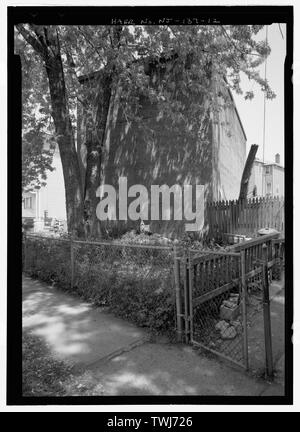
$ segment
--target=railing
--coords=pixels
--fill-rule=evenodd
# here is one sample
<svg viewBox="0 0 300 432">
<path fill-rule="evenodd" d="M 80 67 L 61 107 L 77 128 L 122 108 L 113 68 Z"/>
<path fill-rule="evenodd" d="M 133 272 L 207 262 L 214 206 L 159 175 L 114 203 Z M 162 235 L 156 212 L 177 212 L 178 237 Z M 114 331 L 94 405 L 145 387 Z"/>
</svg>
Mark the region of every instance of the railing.
<svg viewBox="0 0 300 432">
<path fill-rule="evenodd" d="M 248 326 L 249 320 L 253 321 L 258 311 L 263 309 L 266 347 L 266 357 L 268 361 L 268 374 L 272 374 L 272 355 L 270 337 L 270 317 L 268 285 L 272 278 L 279 278 L 282 272 L 284 261 L 284 239 L 279 239 L 279 233 L 263 235 L 258 238 L 235 245 L 225 252 L 213 252 L 209 251 L 197 253 L 191 250 L 188 255 L 175 259 L 175 274 L 177 306 L 177 327 L 179 334 L 179 338 L 208 350 L 248 370 L 249 362 Z M 231 302 L 232 310 L 226 308 Z"/>
<path fill-rule="evenodd" d="M 134 322 L 161 330 L 176 328 L 178 340 L 196 344 L 248 369 L 247 320 L 256 306 L 252 301 L 258 298 L 259 305 L 263 305 L 268 316 L 268 297 L 265 290 L 270 277 L 279 277 L 284 267 L 284 239 L 279 238 L 279 234 L 269 234 L 231 246 L 227 251 L 198 251 L 176 247 L 148 245 L 126 244 L 119 242 L 93 242 L 64 238 L 44 237 L 32 235 L 24 235 L 23 251 L 24 255 L 23 268 L 31 275 L 73 290 L 89 299 L 95 299 L 97 303 L 111 306 L 114 311 L 130 316 Z M 225 325 L 220 310 L 230 302 L 236 302 L 237 317 L 233 314 L 230 319 L 226 318 L 230 324 L 225 329 L 220 328 Z"/>
<path fill-rule="evenodd" d="M 274 241 L 278 241 L 279 237 L 279 233 L 270 234 L 264 235 L 254 239 L 239 243 L 230 247 L 231 251 L 238 252 L 245 251 L 245 270 L 247 274 L 252 271 L 255 275 L 255 268 L 260 264 L 260 260 L 264 259 L 266 252 L 269 264 L 269 268 L 273 266 L 275 262 L 273 261 L 276 257 L 275 254 L 275 250 L 278 247 L 274 247 Z"/>
<path fill-rule="evenodd" d="M 175 326 L 175 296 L 173 267 L 174 259 L 174 253 L 172 247 L 164 246 L 102 241 L 83 241 L 75 239 L 32 235 L 23 236 L 23 269 L 29 276 L 36 277 L 46 282 L 54 283 L 61 288 L 71 291 L 96 304 L 110 307 L 113 312 L 142 326 L 161 331 L 174 330 Z"/>
</svg>

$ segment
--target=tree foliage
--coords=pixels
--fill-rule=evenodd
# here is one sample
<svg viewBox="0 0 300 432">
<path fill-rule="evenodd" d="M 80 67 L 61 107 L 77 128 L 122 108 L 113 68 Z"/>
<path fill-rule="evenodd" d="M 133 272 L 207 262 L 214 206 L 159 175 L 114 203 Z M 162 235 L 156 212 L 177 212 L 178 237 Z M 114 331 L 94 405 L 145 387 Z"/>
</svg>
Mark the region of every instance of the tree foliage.
<svg viewBox="0 0 300 432">
<path fill-rule="evenodd" d="M 53 171 L 52 163 L 55 146 L 55 140 L 53 122 L 51 115 L 51 103 L 47 78 L 37 55 L 31 46 L 26 43 L 22 37 L 16 32 L 15 45 L 15 52 L 20 55 L 22 63 L 22 168 L 22 191 L 31 191 L 45 185 L 47 178 L 47 172 Z"/>
<path fill-rule="evenodd" d="M 54 169 L 52 165 L 53 155 L 53 150 L 44 149 L 47 142 L 47 138 L 43 132 L 32 129 L 22 136 L 22 191 L 31 191 L 46 185 L 47 175 L 47 171 L 53 171 Z"/>
<path fill-rule="evenodd" d="M 219 92 L 217 83 L 224 80 L 224 85 L 248 99 L 252 99 L 254 95 L 251 90 L 241 88 L 241 74 L 245 74 L 250 80 L 257 83 L 270 100 L 276 96 L 267 82 L 260 76 L 258 68 L 270 53 L 270 48 L 265 40 L 258 40 L 257 34 L 264 27 L 260 25 L 199 26 L 42 26 L 27 24 L 17 26 L 18 40 L 17 52 L 21 55 L 23 71 L 23 111 L 28 117 L 24 125 L 32 121 L 37 134 L 33 140 L 33 134 L 24 134 L 24 148 L 28 151 L 32 143 L 32 154 L 27 156 L 42 165 L 42 172 L 37 168 L 36 173 L 40 174 L 49 168 L 49 155 L 42 151 L 41 141 L 46 128 L 37 126 L 48 117 L 54 141 L 58 143 L 64 172 L 68 223 L 69 229 L 78 228 L 78 224 L 89 226 L 90 234 L 97 235 L 97 224 L 95 209 L 98 201 L 95 192 L 101 181 L 101 170 L 110 151 L 106 138 L 109 117 L 113 106 L 117 103 L 126 121 L 138 120 L 141 97 L 146 98 L 156 105 L 161 115 L 169 119 L 174 127 L 196 135 L 201 132 L 201 123 L 208 109 L 215 113 L 232 101 Z M 76 110 L 78 102 L 85 112 L 87 118 L 85 144 L 86 157 L 84 163 L 85 172 L 83 176 L 74 158 L 76 126 Z M 33 107 L 37 108 L 42 117 L 29 114 Z M 91 77 L 83 83 L 79 76 Z M 37 151 L 46 157 L 38 159 Z M 99 75 L 92 75 L 97 70 Z M 196 97 L 191 100 L 191 93 Z M 198 102 L 205 100 L 205 104 Z"/>
</svg>

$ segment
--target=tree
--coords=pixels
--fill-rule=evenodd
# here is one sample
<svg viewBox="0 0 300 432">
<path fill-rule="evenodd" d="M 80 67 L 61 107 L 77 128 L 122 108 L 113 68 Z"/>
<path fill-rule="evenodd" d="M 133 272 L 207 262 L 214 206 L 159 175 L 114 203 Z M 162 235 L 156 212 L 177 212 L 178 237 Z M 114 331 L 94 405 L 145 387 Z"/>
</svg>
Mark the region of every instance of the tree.
<svg viewBox="0 0 300 432">
<path fill-rule="evenodd" d="M 34 190 L 46 185 L 47 175 L 47 171 L 53 171 L 52 163 L 53 157 L 53 150 L 51 148 L 48 150 L 44 148 L 48 137 L 41 131 L 32 129 L 23 135 L 22 140 L 22 191 L 26 192 Z"/>
<path fill-rule="evenodd" d="M 198 134 L 209 110 L 216 113 L 231 101 L 216 93 L 215 82 L 226 77 L 228 86 L 239 93 L 243 92 L 240 86 L 240 73 L 245 73 L 250 80 L 255 80 L 270 99 L 275 97 L 267 82 L 260 77 L 257 68 L 271 52 L 266 41 L 257 41 L 254 37 L 263 26 L 54 26 L 20 25 L 16 29 L 38 56 L 41 65 L 45 68 L 50 92 L 51 110 L 64 173 L 68 226 L 69 230 L 76 229 L 79 235 L 83 233 L 83 226 L 89 226 L 89 233 L 96 237 L 98 224 L 95 210 L 99 199 L 95 193 L 102 178 L 102 169 L 109 154 L 109 119 L 115 106 L 120 106 L 126 120 L 137 119 L 140 98 L 145 97 L 156 104 L 161 114 L 170 120 L 175 128 L 182 129 L 191 134 Z M 75 146 L 75 110 L 79 100 L 87 116 L 85 144 L 86 158 L 83 173 Z M 198 95 L 198 103 L 190 102 L 190 93 Z M 161 72 L 158 81 L 152 71 L 158 67 Z M 253 93 L 245 92 L 245 99 L 252 99 Z M 80 80 L 78 75 L 84 75 L 93 79 Z M 204 97 L 208 104 L 199 103 Z"/>
<path fill-rule="evenodd" d="M 48 84 L 41 65 L 36 57 L 34 50 L 27 46 L 23 39 L 16 34 L 15 45 L 15 51 L 21 56 L 23 66 L 22 93 L 22 191 L 31 191 L 39 188 L 44 185 L 49 171 L 53 171 L 52 163 L 55 146 L 54 130 L 51 122 Z"/>
<path fill-rule="evenodd" d="M 46 69 L 49 85 L 51 99 L 52 115 L 54 122 L 57 142 L 59 147 L 63 170 L 65 186 L 67 218 L 68 224 L 68 228 L 77 230 L 79 236 L 83 231 L 82 222 L 83 206 L 83 196 L 81 180 L 81 174 L 75 146 L 74 133 L 72 126 L 66 91 L 64 73 L 58 31 L 55 26 L 44 27 L 40 26 L 30 25 L 28 30 L 24 25 L 19 24 L 17 28 L 24 38 L 32 47 L 40 57 Z"/>
<path fill-rule="evenodd" d="M 248 187 L 251 174 L 253 165 L 258 148 L 258 145 L 253 144 L 250 149 L 245 165 L 242 176 L 240 188 L 239 199 L 240 201 L 244 201 L 247 197 L 248 191 Z"/>
</svg>

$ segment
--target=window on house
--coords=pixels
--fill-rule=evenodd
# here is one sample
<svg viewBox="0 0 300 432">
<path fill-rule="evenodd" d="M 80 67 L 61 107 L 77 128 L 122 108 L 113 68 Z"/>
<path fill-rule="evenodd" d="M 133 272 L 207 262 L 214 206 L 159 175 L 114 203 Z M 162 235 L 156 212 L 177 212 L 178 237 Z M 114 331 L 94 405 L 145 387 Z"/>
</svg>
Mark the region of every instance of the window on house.
<svg viewBox="0 0 300 432">
<path fill-rule="evenodd" d="M 24 200 L 24 209 L 32 209 L 32 197 L 25 197 Z"/>
<path fill-rule="evenodd" d="M 270 174 L 270 168 L 268 165 L 266 168 L 266 172 L 265 170 L 266 174 Z"/>
<path fill-rule="evenodd" d="M 270 194 L 271 192 L 271 184 L 269 181 L 267 184 L 267 194 Z"/>
</svg>

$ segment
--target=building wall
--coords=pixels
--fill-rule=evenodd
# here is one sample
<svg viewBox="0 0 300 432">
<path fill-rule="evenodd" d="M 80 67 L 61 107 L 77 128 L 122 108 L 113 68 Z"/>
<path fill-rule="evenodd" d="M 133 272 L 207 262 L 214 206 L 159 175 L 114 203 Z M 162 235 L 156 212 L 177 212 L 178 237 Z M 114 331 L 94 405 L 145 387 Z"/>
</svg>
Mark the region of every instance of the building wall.
<svg viewBox="0 0 300 432">
<path fill-rule="evenodd" d="M 63 175 L 62 166 L 58 150 L 56 150 L 53 159 L 53 166 L 55 170 L 47 173 L 46 186 L 42 187 L 39 191 L 39 196 L 40 200 L 39 205 L 39 217 L 42 218 L 44 217 L 44 211 L 48 211 L 48 217 L 57 219 L 66 220 L 66 215 L 65 192 Z"/>
<path fill-rule="evenodd" d="M 232 200 L 238 198 L 240 190 L 240 184 L 246 159 L 246 137 L 240 122 L 233 100 L 232 95 L 229 93 L 233 105 L 229 107 L 222 109 L 218 114 L 214 116 L 213 125 L 213 174 L 214 178 L 213 195 L 213 200 Z M 224 92 L 227 90 L 223 88 L 220 89 Z M 218 100 L 221 104 L 221 99 Z"/>
<path fill-rule="evenodd" d="M 165 184 L 170 187 L 176 184 L 183 186 L 184 184 L 205 185 L 209 194 L 212 180 L 211 153 L 211 126 L 208 118 L 206 122 L 204 139 L 192 138 L 183 132 L 174 131 L 171 123 L 161 118 L 155 106 L 144 100 L 142 104 L 140 115 L 143 119 L 142 124 L 138 122 L 127 123 L 122 117 L 122 112 L 118 113 L 117 121 L 111 123 L 110 148 L 108 160 L 104 170 L 105 177 L 104 182 L 117 188 L 119 177 L 123 176 L 127 177 L 129 187 L 135 184 L 144 185 L 150 194 L 151 185 L 161 185 Z M 151 222 L 151 229 L 167 235 L 172 234 L 183 234 L 185 221 L 171 221 Z M 128 222 L 129 226 L 136 227 L 137 223 Z M 128 199 L 128 204 L 134 199 Z"/>
<path fill-rule="evenodd" d="M 253 191 L 254 186 L 256 186 L 256 195 L 259 196 L 263 196 L 265 193 L 265 181 L 263 181 L 263 177 L 265 172 L 263 163 L 258 162 L 254 162 L 254 165 L 251 178 L 250 177 L 249 192 Z"/>
<path fill-rule="evenodd" d="M 252 197 L 251 193 L 253 190 L 255 184 L 257 188 L 257 196 L 266 196 L 266 195 L 284 197 L 284 167 L 274 164 L 264 164 L 260 161 L 255 161 L 252 171 L 249 183 L 248 196 Z"/>
<path fill-rule="evenodd" d="M 27 218 L 35 218 L 36 216 L 36 194 L 34 193 L 29 192 L 25 192 L 22 197 L 23 199 L 30 198 L 31 198 L 31 202 L 32 204 L 31 208 L 25 208 L 24 203 L 23 201 L 22 204 L 22 217 Z"/>
<path fill-rule="evenodd" d="M 103 183 L 113 185 L 117 191 L 119 177 L 127 177 L 129 187 L 135 184 L 140 184 L 145 186 L 150 193 L 151 185 L 169 185 L 199 184 L 205 186 L 205 201 L 215 199 L 233 199 L 238 197 L 240 182 L 244 166 L 246 154 L 246 139 L 235 107 L 226 108 L 216 123 L 211 122 L 211 114 L 207 111 L 200 127 L 201 133 L 192 135 L 185 132 L 183 127 L 176 130 L 169 120 L 162 117 L 155 105 L 145 98 L 140 98 L 140 109 L 137 115 L 143 120 L 140 122 L 134 121 L 128 122 L 124 117 L 123 112 L 117 100 L 111 114 L 105 145 L 108 155 L 104 165 L 104 176 Z M 172 221 L 151 222 L 151 230 L 167 235 L 181 235 L 184 231 L 184 222 Z M 81 130 L 85 128 L 84 114 L 78 108 L 78 145 L 80 145 L 83 162 L 85 158 L 84 143 L 84 135 Z M 183 103 L 187 104 L 194 102 L 205 105 L 206 101 L 193 99 L 193 95 L 189 95 Z M 128 221 L 127 227 L 137 227 L 138 223 Z M 91 79 L 87 78 L 87 85 L 91 86 Z M 135 198 L 128 199 L 128 204 Z M 121 226 L 120 221 L 116 225 Z"/>
<path fill-rule="evenodd" d="M 273 185 L 274 187 L 273 178 L 273 167 L 269 165 L 263 167 L 264 176 L 263 180 L 264 190 L 264 195 L 269 196 L 273 196 Z"/>
<path fill-rule="evenodd" d="M 274 165 L 273 168 L 273 195 L 281 197 L 284 196 L 284 170 L 282 167 Z"/>
</svg>

